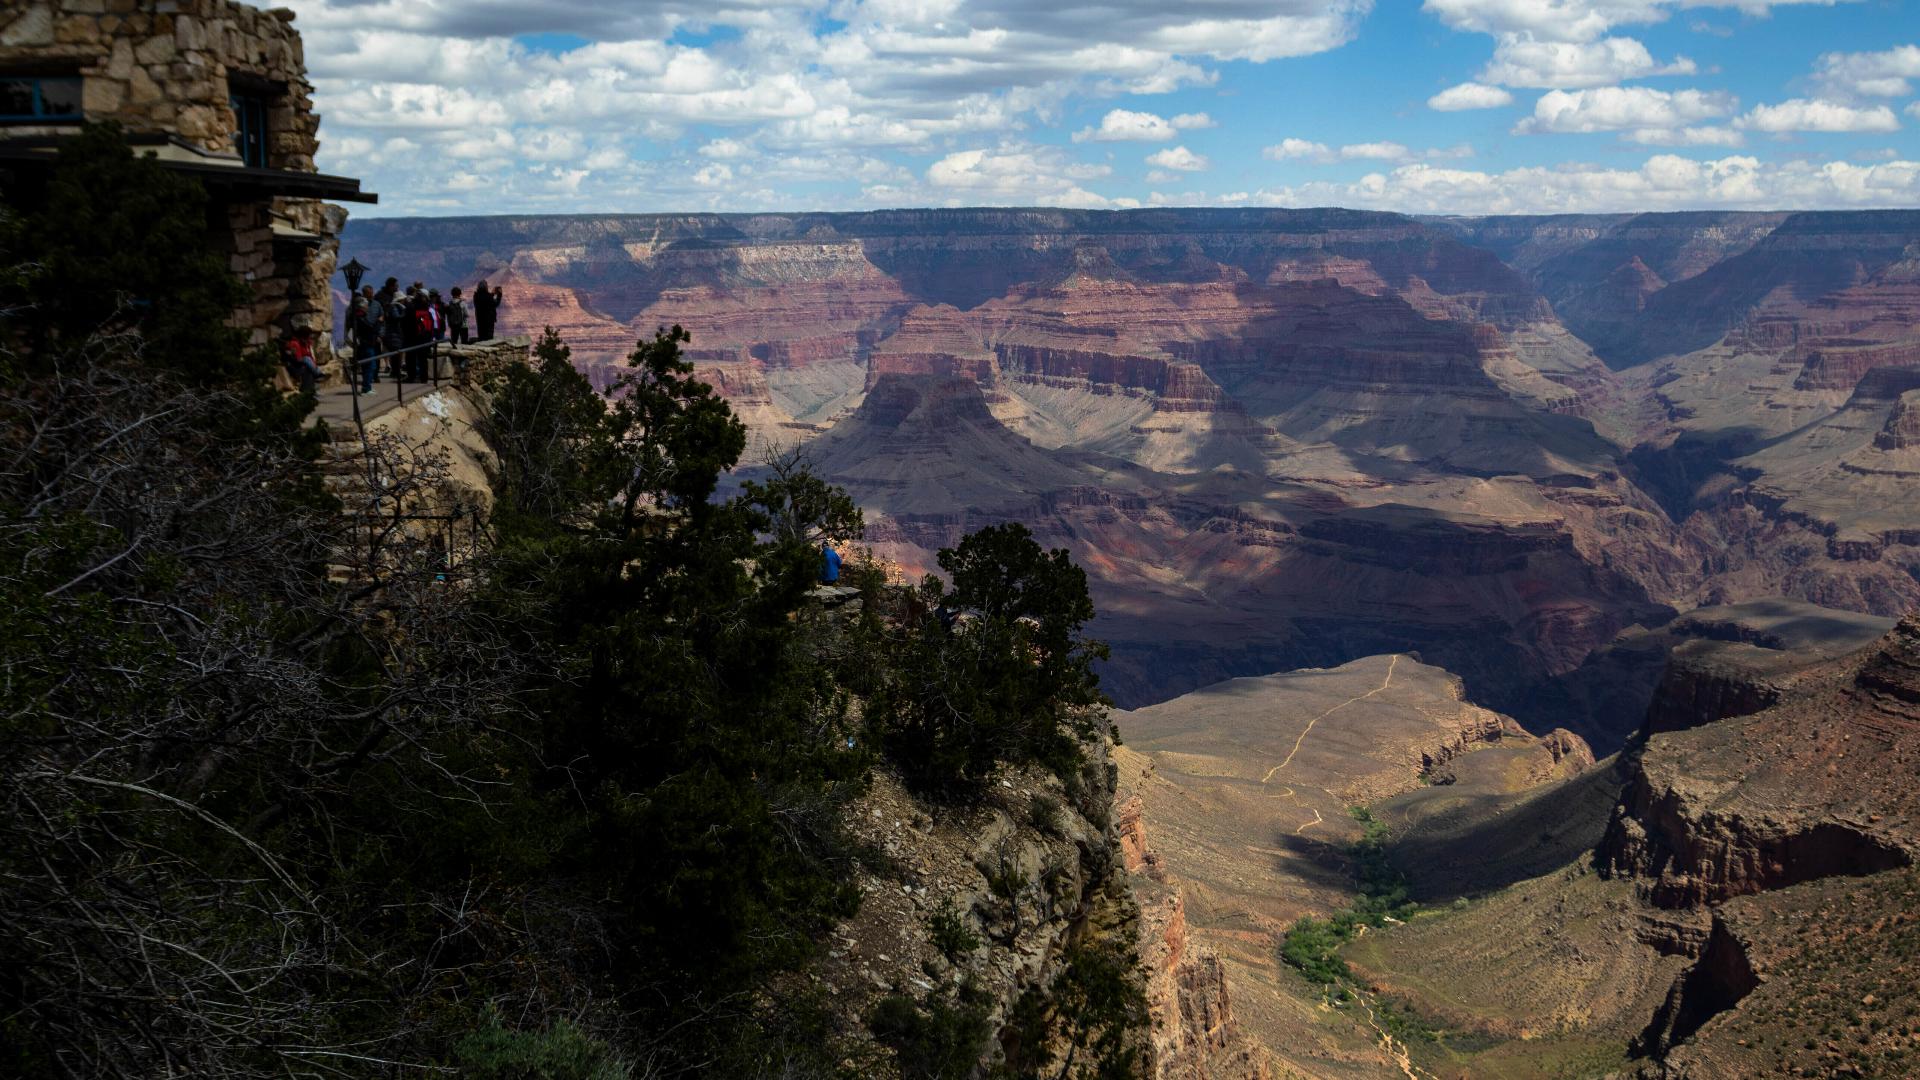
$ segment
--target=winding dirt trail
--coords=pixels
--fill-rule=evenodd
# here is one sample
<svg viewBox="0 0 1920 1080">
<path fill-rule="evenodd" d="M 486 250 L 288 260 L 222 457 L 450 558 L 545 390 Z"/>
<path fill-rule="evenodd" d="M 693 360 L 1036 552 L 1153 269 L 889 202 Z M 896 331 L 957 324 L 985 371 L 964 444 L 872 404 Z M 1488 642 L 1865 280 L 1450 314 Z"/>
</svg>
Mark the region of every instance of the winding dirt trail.
<svg viewBox="0 0 1920 1080">
<path fill-rule="evenodd" d="M 1390 658 L 1388 668 L 1380 685 L 1366 693 L 1354 696 L 1331 707 L 1309 720 L 1282 762 L 1268 770 L 1261 780 L 1262 784 L 1269 783 L 1276 774 L 1289 766 L 1303 744 L 1305 739 L 1319 721 L 1344 708 L 1357 702 L 1366 700 L 1390 688 L 1394 672 L 1401 654 L 1393 654 Z M 1294 835 L 1299 835 L 1309 828 L 1323 823 L 1324 819 L 1317 809 L 1311 808 L 1314 818 L 1302 824 L 1294 830 Z M 1297 797 L 1292 786 L 1280 785 L 1287 788 L 1284 794 L 1269 796 L 1275 798 Z"/>
<path fill-rule="evenodd" d="M 1401 654 L 1393 654 L 1390 658 L 1389 666 L 1381 685 L 1363 694 L 1352 697 L 1329 708 L 1310 720 L 1283 761 L 1269 770 L 1263 778 L 1262 783 L 1269 782 L 1274 774 L 1289 766 L 1303 743 L 1305 738 L 1319 721 L 1347 706 L 1370 698 L 1390 687 L 1393 673 Z"/>
</svg>

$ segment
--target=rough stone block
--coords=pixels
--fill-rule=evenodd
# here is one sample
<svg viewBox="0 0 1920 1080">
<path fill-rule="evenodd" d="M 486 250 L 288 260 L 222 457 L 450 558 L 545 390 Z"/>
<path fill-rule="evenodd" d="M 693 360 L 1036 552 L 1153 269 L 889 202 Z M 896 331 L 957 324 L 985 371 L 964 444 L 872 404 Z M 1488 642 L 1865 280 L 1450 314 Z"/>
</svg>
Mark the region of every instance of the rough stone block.
<svg viewBox="0 0 1920 1080">
<path fill-rule="evenodd" d="M 48 46 L 55 43 L 53 10 L 49 4 L 34 4 L 16 15 L 0 29 L 0 46 Z"/>
<path fill-rule="evenodd" d="M 59 44 L 92 45 L 104 44 L 99 24 L 93 17 L 86 15 L 69 15 L 59 20 L 54 27 L 54 39 Z"/>
</svg>

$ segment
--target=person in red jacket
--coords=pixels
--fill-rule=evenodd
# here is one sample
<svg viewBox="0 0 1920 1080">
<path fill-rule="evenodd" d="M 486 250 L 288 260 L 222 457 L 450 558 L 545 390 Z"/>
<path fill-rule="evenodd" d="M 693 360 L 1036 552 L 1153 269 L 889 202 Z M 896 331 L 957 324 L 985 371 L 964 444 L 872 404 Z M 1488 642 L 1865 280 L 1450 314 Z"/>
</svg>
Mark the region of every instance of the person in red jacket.
<svg viewBox="0 0 1920 1080">
<path fill-rule="evenodd" d="M 289 373 L 295 380 L 301 392 L 310 395 L 315 393 L 319 370 L 313 347 L 313 330 L 307 326 L 295 330 L 292 336 L 283 346 L 283 359 Z"/>
</svg>

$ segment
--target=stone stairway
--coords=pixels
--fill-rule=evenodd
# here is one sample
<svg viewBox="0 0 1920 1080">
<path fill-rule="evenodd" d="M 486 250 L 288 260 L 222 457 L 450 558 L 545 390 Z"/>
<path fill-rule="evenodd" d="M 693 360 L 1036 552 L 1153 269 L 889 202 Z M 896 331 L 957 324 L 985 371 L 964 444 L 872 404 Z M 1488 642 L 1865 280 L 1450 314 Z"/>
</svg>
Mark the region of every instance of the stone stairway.
<svg viewBox="0 0 1920 1080">
<path fill-rule="evenodd" d="M 350 521 L 360 518 L 374 499 L 366 448 L 358 430 L 348 427 L 330 429 L 331 439 L 323 447 L 317 464 L 325 490 L 342 503 L 341 517 Z M 328 561 L 327 574 L 329 580 L 339 584 L 352 583 L 363 579 L 365 554 L 353 551 L 359 530 L 349 530 L 335 547 Z"/>
</svg>

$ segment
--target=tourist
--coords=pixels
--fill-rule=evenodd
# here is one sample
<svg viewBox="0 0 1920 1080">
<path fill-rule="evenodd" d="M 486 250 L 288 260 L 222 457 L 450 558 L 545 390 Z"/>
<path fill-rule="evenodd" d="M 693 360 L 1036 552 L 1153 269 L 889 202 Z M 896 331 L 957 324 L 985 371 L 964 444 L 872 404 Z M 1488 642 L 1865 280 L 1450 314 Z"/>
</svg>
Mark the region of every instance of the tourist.
<svg viewBox="0 0 1920 1080">
<path fill-rule="evenodd" d="M 468 341 L 468 313 L 461 287 L 453 286 L 450 291 L 450 297 L 446 306 L 449 340 L 456 345 L 465 345 Z"/>
<path fill-rule="evenodd" d="M 314 354 L 311 327 L 302 327 L 295 330 L 290 338 L 283 346 L 283 360 L 289 373 L 295 380 L 301 393 L 305 395 L 314 395 L 320 373 Z"/>
<path fill-rule="evenodd" d="M 427 380 L 426 362 L 433 331 L 433 317 L 430 303 L 424 292 L 413 291 L 404 319 L 402 346 L 405 350 L 404 381 L 423 382 Z"/>
<path fill-rule="evenodd" d="M 379 309 L 371 286 L 363 286 L 363 296 L 357 298 L 349 314 L 349 332 L 353 345 L 354 369 L 349 372 L 349 387 L 364 395 L 373 393 L 378 367 L 377 356 L 381 349 L 381 331 Z"/>
<path fill-rule="evenodd" d="M 386 355 L 390 373 L 394 378 L 398 378 L 400 362 L 395 352 L 400 346 L 403 337 L 402 326 L 404 319 L 400 288 L 397 278 L 389 277 L 375 295 L 377 322 L 380 329 L 380 346 L 378 352 Z"/>
<path fill-rule="evenodd" d="M 823 559 L 820 575 L 820 582 L 825 585 L 833 585 L 837 583 L 840 573 L 842 558 L 834 547 L 830 544 L 825 544 L 823 548 Z"/>
<path fill-rule="evenodd" d="M 478 284 L 473 300 L 474 310 L 478 331 L 476 340 L 485 341 L 490 340 L 494 337 L 497 314 L 502 298 L 501 288 L 495 287 L 490 289 L 487 281 L 483 278 Z"/>
</svg>

